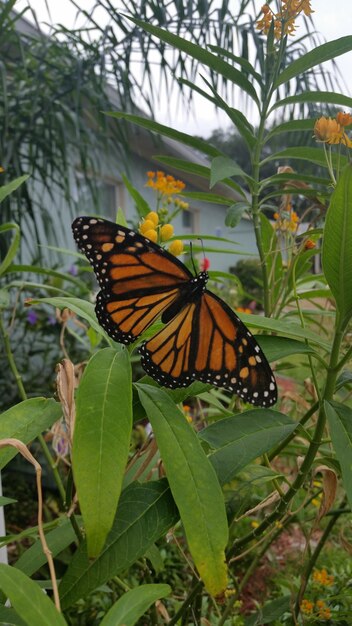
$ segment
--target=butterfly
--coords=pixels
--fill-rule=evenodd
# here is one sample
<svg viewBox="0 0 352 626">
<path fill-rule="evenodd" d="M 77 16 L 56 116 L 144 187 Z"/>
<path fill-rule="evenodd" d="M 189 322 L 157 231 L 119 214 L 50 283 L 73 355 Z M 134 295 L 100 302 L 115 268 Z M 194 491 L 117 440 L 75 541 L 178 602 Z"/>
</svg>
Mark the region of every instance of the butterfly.
<svg viewBox="0 0 352 626">
<path fill-rule="evenodd" d="M 277 391 L 275 379 L 263 352 L 245 325 L 225 302 L 205 287 L 209 278 L 206 270 L 194 276 L 180 260 L 158 245 L 130 229 L 103 219 L 79 216 L 72 224 L 73 234 L 78 246 L 92 265 L 101 289 L 97 296 L 95 309 L 98 321 L 112 339 L 125 344 L 132 343 L 159 318 L 165 324 L 162 329 L 140 346 L 141 363 L 146 372 L 161 385 L 171 388 L 185 387 L 197 380 L 227 389 L 253 405 L 272 406 L 277 400 Z"/>
</svg>

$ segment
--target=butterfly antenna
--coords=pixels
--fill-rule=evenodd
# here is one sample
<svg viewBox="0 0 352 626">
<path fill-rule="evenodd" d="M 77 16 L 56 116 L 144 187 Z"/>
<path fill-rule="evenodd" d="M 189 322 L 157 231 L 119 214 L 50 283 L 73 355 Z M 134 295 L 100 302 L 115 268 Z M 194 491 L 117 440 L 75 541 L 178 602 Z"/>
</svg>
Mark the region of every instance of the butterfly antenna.
<svg viewBox="0 0 352 626">
<path fill-rule="evenodd" d="M 195 275 L 199 274 L 198 273 L 198 271 L 195 265 L 193 255 L 193 250 L 192 241 L 190 241 L 190 252 L 191 260 L 193 267 Z"/>
</svg>

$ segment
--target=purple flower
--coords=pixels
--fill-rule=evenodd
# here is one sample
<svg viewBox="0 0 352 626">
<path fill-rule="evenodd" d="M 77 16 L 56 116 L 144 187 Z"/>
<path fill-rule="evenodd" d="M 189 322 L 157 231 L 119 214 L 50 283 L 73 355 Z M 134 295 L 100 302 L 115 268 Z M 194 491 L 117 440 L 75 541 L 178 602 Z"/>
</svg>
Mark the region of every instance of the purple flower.
<svg viewBox="0 0 352 626">
<path fill-rule="evenodd" d="M 69 273 L 73 276 L 77 276 L 78 274 L 78 269 L 76 265 L 74 264 L 72 264 L 69 269 L 68 272 Z"/>
<path fill-rule="evenodd" d="M 30 309 L 27 314 L 27 322 L 31 325 L 35 325 L 39 319 L 37 314 L 34 309 Z"/>
<path fill-rule="evenodd" d="M 49 315 L 47 319 L 47 323 L 50 325 L 56 325 L 57 321 L 55 316 L 53 315 Z"/>
</svg>

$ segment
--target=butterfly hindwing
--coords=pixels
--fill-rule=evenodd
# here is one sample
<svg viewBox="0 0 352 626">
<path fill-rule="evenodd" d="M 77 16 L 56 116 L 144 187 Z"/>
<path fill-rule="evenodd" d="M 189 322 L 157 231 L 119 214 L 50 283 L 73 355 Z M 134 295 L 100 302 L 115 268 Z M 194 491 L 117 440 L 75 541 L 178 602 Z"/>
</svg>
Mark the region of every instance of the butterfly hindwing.
<svg viewBox="0 0 352 626">
<path fill-rule="evenodd" d="M 195 379 L 220 387 L 226 388 L 240 396 L 244 401 L 261 406 L 271 406 L 276 402 L 277 396 L 276 383 L 270 367 L 256 340 L 234 312 L 220 298 L 206 290 L 198 301 L 183 308 L 174 319 L 170 322 L 156 335 L 141 347 L 142 365 L 147 372 L 161 384 L 173 388 L 189 385 Z"/>
</svg>

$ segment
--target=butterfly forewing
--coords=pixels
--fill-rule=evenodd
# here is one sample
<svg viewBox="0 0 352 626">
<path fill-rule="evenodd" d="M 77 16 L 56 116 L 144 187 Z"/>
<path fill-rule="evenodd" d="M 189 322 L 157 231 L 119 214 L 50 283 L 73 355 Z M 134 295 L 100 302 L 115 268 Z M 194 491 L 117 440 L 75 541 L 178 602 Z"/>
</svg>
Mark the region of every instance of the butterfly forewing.
<svg viewBox="0 0 352 626">
<path fill-rule="evenodd" d="M 146 330 L 179 295 L 180 287 L 191 279 L 192 275 L 186 267 L 166 251 L 144 237 L 127 228 L 98 218 L 80 217 L 75 220 L 72 226 L 75 239 L 79 247 L 83 251 L 94 268 L 101 290 L 97 297 L 96 312 L 99 322 L 110 336 L 116 341 L 130 343 L 136 340 L 138 336 Z"/>
</svg>

